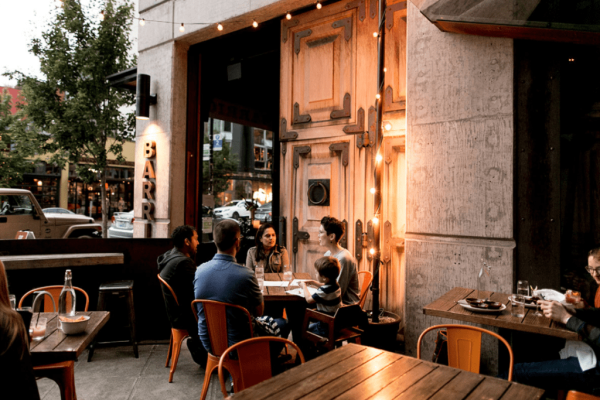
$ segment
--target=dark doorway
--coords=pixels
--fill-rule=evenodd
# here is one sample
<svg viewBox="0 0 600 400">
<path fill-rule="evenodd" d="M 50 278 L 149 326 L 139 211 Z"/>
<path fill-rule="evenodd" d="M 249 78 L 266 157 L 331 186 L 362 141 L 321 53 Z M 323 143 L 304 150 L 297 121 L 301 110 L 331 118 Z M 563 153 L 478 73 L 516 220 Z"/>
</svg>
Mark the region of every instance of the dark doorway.
<svg viewBox="0 0 600 400">
<path fill-rule="evenodd" d="M 516 124 L 516 151 L 515 198 L 516 263 L 516 279 L 527 279 L 533 286 L 579 290 L 588 299 L 595 293 L 596 285 L 584 268 L 587 263 L 587 251 L 595 244 L 600 242 L 600 121 L 600 76 L 597 72 L 600 64 L 600 47 L 515 40 Z"/>
</svg>

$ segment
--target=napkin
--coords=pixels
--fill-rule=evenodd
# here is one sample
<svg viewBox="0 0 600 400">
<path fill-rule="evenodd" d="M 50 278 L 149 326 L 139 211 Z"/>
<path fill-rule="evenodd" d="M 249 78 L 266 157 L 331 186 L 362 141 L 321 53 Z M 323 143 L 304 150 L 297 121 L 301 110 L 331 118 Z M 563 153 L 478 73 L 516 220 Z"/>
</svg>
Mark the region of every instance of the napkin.
<svg viewBox="0 0 600 400">
<path fill-rule="evenodd" d="M 567 341 L 564 349 L 559 352 L 561 359 L 565 359 L 571 357 L 577 357 L 582 371 L 586 371 L 596 367 L 597 361 L 595 354 L 593 350 L 587 343 L 579 341 L 571 341 Z"/>
</svg>

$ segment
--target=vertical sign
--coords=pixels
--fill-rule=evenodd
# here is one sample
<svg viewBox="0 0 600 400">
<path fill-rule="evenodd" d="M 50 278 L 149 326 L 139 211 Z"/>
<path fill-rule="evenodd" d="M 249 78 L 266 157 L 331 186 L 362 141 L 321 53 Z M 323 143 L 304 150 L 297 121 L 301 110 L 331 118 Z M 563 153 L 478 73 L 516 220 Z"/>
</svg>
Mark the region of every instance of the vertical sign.
<svg viewBox="0 0 600 400">
<path fill-rule="evenodd" d="M 216 134 L 214 135 L 213 146 L 213 151 L 220 151 L 222 150 L 223 142 L 223 135 L 221 134 Z"/>
<path fill-rule="evenodd" d="M 142 208 L 142 218 L 150 221 L 154 221 L 155 199 L 155 187 L 156 177 L 154 165 L 156 158 L 156 143 L 153 141 L 147 141 L 144 146 L 144 157 L 148 160 L 146 160 L 143 172 L 143 179 L 142 183 L 143 187 Z"/>
</svg>

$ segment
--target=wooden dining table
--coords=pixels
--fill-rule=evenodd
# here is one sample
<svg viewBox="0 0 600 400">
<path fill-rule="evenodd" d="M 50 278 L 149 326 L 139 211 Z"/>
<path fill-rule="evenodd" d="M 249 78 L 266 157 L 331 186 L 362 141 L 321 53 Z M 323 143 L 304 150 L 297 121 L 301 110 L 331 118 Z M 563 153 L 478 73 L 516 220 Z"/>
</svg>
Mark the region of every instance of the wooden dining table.
<svg viewBox="0 0 600 400">
<path fill-rule="evenodd" d="M 86 329 L 82 334 L 76 335 L 65 335 L 58 327 L 58 320 L 57 313 L 39 313 L 39 317 L 47 318 L 46 334 L 43 340 L 37 341 L 33 340 L 30 344 L 33 365 L 40 365 L 65 361 L 77 361 L 79 357 L 96 336 L 100 330 L 109 320 L 110 313 L 106 311 L 93 311 L 89 312 L 77 312 L 77 315 L 85 315 L 90 316 Z M 38 313 L 34 313 L 32 319 L 32 323 L 35 323 Z"/>
<path fill-rule="evenodd" d="M 400 396 L 404 399 L 416 400 L 425 399 L 437 400 L 482 399 L 491 400 L 502 399 L 510 400 L 514 399 L 529 400 L 540 399 L 544 390 L 496 378 L 465 371 L 399 354 L 355 344 L 348 344 L 310 361 L 235 394 L 234 400 L 253 399 L 264 399 L 292 400 L 301 399 L 322 400 L 331 399 L 393 399 Z"/>
<path fill-rule="evenodd" d="M 511 316 L 512 305 L 510 303 L 508 294 L 492 292 L 482 292 L 476 294 L 476 290 L 458 287 L 449 291 L 433 302 L 423 307 L 423 313 L 427 315 L 486 325 L 518 331 L 541 334 L 571 340 L 581 340 L 580 336 L 575 332 L 569 330 L 562 324 L 541 316 L 535 316 L 535 308 L 525 308 L 525 314 L 523 318 Z M 468 311 L 456 302 L 469 297 L 489 298 L 494 301 L 503 303 L 506 307 L 505 311 L 494 313 L 484 313 Z"/>
<path fill-rule="evenodd" d="M 303 302 L 306 300 L 304 298 L 296 295 L 287 293 L 290 290 L 299 288 L 299 286 L 280 287 L 272 286 L 265 286 L 265 291 L 263 295 L 265 301 L 281 301 L 285 302 L 290 301 L 298 301 Z M 283 281 L 283 273 L 265 273 L 265 281 Z M 307 273 L 294 273 L 293 275 L 294 279 L 314 279 Z"/>
</svg>

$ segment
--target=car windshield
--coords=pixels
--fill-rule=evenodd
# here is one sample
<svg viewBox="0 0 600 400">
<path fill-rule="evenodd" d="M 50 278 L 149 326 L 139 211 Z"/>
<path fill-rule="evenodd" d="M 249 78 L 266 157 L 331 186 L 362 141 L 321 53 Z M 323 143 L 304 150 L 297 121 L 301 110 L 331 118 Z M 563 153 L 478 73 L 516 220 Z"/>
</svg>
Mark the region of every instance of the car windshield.
<svg viewBox="0 0 600 400">
<path fill-rule="evenodd" d="M 236 201 L 232 201 L 222 206 L 224 207 L 232 207 L 236 205 L 240 201 L 238 200 L 234 200 Z"/>
<path fill-rule="evenodd" d="M 33 213 L 33 206 L 28 196 L 24 195 L 4 195 L 0 197 L 0 215 L 24 215 Z"/>
</svg>

